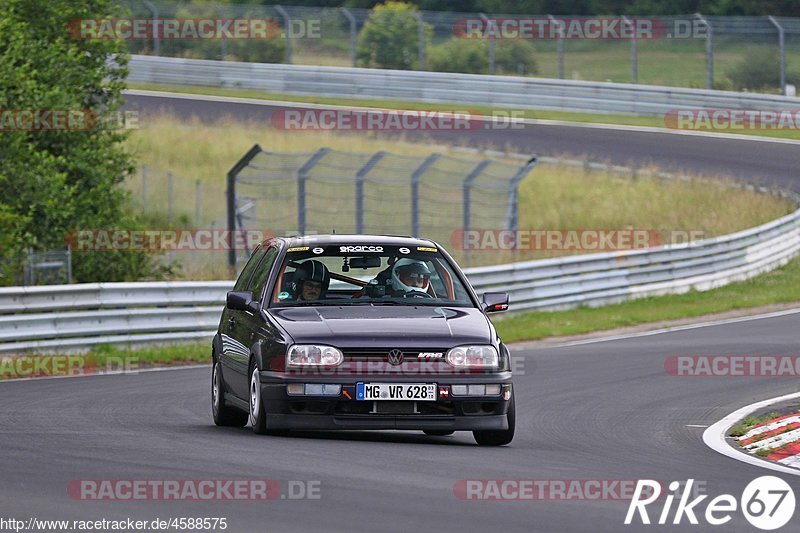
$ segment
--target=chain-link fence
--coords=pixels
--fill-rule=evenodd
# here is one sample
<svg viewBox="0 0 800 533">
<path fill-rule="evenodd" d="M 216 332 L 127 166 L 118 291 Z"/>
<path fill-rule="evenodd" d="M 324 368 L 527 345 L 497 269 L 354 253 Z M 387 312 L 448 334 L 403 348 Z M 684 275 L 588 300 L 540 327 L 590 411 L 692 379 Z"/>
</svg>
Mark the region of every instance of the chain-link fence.
<svg viewBox="0 0 800 533">
<path fill-rule="evenodd" d="M 387 152 L 357 153 L 338 151 L 325 148 L 310 153 L 270 153 L 255 145 L 228 174 L 228 227 L 231 232 L 255 230 L 274 235 L 322 233 L 389 234 L 423 236 L 447 244 L 460 232 L 475 228 L 497 228 L 518 229 L 518 184 L 535 166 L 535 158 L 520 166 L 488 159 L 469 160 L 438 154 L 421 157 L 398 155 Z M 233 265 L 247 254 L 231 250 L 228 261 Z"/>
<path fill-rule="evenodd" d="M 68 248 L 64 250 L 53 250 L 41 252 L 35 252 L 32 250 L 28 250 L 23 269 L 23 285 L 27 286 L 36 285 L 47 285 L 72 283 L 72 263 L 71 250 Z"/>
<path fill-rule="evenodd" d="M 450 12 L 414 11 L 414 22 L 407 26 L 406 48 L 401 53 L 413 56 L 403 68 L 457 72 L 490 73 L 690 87 L 785 91 L 787 84 L 800 84 L 800 19 L 784 17 L 722 17 L 697 14 L 651 17 L 555 17 L 548 15 L 505 15 Z M 359 55 L 358 40 L 372 12 L 368 9 L 226 4 L 200 4 L 162 0 L 122 0 L 135 18 L 163 21 L 173 19 L 263 19 L 271 25 L 266 38 L 231 38 L 226 31 L 220 32 L 221 38 L 207 39 L 151 32 L 147 38 L 129 40 L 133 53 L 208 59 L 335 66 L 379 66 Z M 645 28 L 626 35 L 625 28 Z M 477 24 L 477 33 L 464 32 Z M 538 29 L 526 34 L 525 28 Z M 397 46 L 386 41 L 385 47 Z"/>
</svg>

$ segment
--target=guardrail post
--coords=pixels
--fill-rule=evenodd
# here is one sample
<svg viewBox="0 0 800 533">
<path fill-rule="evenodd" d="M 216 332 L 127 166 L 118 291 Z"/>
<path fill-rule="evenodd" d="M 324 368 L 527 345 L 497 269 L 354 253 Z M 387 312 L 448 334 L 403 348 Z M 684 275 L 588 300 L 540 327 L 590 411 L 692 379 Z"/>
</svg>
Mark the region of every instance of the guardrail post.
<svg viewBox="0 0 800 533">
<path fill-rule="evenodd" d="M 142 164 L 142 212 L 145 213 L 147 212 L 147 201 L 148 197 L 147 184 L 147 166 Z"/>
<path fill-rule="evenodd" d="M 770 22 L 777 28 L 778 32 L 780 63 L 780 90 L 782 95 L 786 95 L 786 66 L 785 43 L 785 32 L 783 26 L 772 16 L 768 16 Z"/>
<path fill-rule="evenodd" d="M 416 20 L 418 24 L 418 61 L 419 63 L 418 70 L 425 70 L 425 61 L 426 57 L 425 42 L 425 25 L 422 13 L 418 11 L 412 11 L 412 15 Z"/>
<path fill-rule="evenodd" d="M 195 190 L 195 227 L 198 228 L 200 227 L 201 210 L 202 196 L 202 186 L 200 181 L 196 179 Z"/>
<path fill-rule="evenodd" d="M 153 47 L 155 55 L 160 55 L 160 38 L 156 29 L 161 26 L 156 23 L 157 18 L 158 20 L 159 13 L 157 7 L 149 0 L 144 0 L 144 3 L 151 12 L 152 16 L 153 38 Z"/>
<path fill-rule="evenodd" d="M 714 74 L 713 69 L 714 56 L 713 49 L 713 30 L 706 18 L 699 13 L 695 13 L 695 17 L 705 26 L 707 31 L 706 36 L 706 51 L 707 73 L 707 89 L 713 89 Z"/>
<path fill-rule="evenodd" d="M 344 7 L 339 8 L 348 20 L 350 29 L 350 52 L 352 67 L 356 67 L 357 63 L 356 44 L 357 46 L 357 26 L 356 19 L 348 9 Z"/>
<path fill-rule="evenodd" d="M 67 245 L 66 256 L 67 278 L 67 283 L 72 285 L 72 262 L 71 249 L 70 245 Z"/>
<path fill-rule="evenodd" d="M 518 200 L 518 184 L 523 179 L 531 172 L 536 165 L 537 161 L 537 156 L 533 156 L 512 178 L 509 183 L 508 190 L 509 197 L 508 202 L 507 229 L 513 231 L 518 231 L 519 227 Z"/>
<path fill-rule="evenodd" d="M 434 153 L 427 157 L 419 167 L 415 169 L 411 176 L 411 202 L 412 236 L 419 237 L 419 182 L 424 174 L 439 158 L 440 154 Z"/>
<path fill-rule="evenodd" d="M 306 231 L 306 216 L 305 197 L 306 193 L 305 188 L 307 179 L 309 173 L 325 155 L 332 150 L 329 148 L 320 148 L 298 171 L 298 231 L 300 235 L 304 235 Z"/>
<path fill-rule="evenodd" d="M 167 200 L 168 204 L 167 208 L 168 216 L 168 221 L 171 223 L 173 220 L 174 189 L 174 177 L 172 173 L 168 171 L 167 176 Z"/>
<path fill-rule="evenodd" d="M 622 16 L 623 23 L 630 25 L 632 33 L 631 42 L 631 69 L 632 83 L 638 83 L 638 48 L 636 30 L 637 32 L 636 26 L 633 22 L 625 16 Z"/>
<path fill-rule="evenodd" d="M 559 79 L 565 79 L 564 56 L 564 30 L 565 22 L 556 19 L 552 15 L 548 15 L 548 19 L 557 27 L 557 45 L 558 67 L 558 75 Z"/>
<path fill-rule="evenodd" d="M 484 170 L 491 162 L 491 160 L 483 160 L 470 172 L 464 180 L 462 187 L 463 193 L 463 217 L 462 240 L 461 244 L 464 248 L 464 239 L 466 232 L 470 230 L 471 224 L 471 188 L 474 181 Z M 469 250 L 464 249 L 467 265 L 470 265 L 471 254 Z"/>
<path fill-rule="evenodd" d="M 255 144 L 227 173 L 227 187 L 226 191 L 227 199 L 229 242 L 228 260 L 231 273 L 231 278 L 235 276 L 236 260 L 236 251 L 234 246 L 236 227 L 236 179 L 238 175 L 257 155 L 263 151 L 259 145 Z"/>
<path fill-rule="evenodd" d="M 355 197 L 356 234 L 364 234 L 364 223 L 363 219 L 364 211 L 363 199 L 364 191 L 364 181 L 366 176 L 387 153 L 383 151 L 379 151 L 372 156 L 356 173 L 356 199 Z"/>
<path fill-rule="evenodd" d="M 489 73 L 493 75 L 496 73 L 496 54 L 495 45 L 494 30 L 489 37 L 489 45 L 488 49 L 489 57 Z M 488 28 L 490 21 L 488 17 L 483 13 L 479 14 L 485 25 L 484 32 L 485 35 L 488 32 Z"/>
<path fill-rule="evenodd" d="M 291 18 L 287 11 L 283 7 L 279 5 L 275 5 L 274 7 L 284 20 L 285 24 L 285 43 L 286 47 L 285 52 L 285 60 L 287 64 L 291 64 L 292 60 L 291 31 Z"/>
<path fill-rule="evenodd" d="M 220 36 L 221 44 L 221 58 L 223 61 L 226 60 L 227 54 L 227 41 L 225 37 L 224 32 L 221 32 L 221 38 Z M 216 3 L 212 3 L 211 6 L 219 14 L 220 18 L 224 20 L 225 16 L 224 11 L 220 5 Z"/>
</svg>

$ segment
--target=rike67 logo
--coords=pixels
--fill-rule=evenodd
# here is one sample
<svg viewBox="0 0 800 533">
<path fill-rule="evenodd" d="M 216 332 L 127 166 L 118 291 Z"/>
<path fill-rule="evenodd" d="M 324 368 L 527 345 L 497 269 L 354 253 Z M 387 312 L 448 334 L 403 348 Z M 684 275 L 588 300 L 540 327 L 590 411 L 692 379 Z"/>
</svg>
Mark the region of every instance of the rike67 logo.
<svg viewBox="0 0 800 533">
<path fill-rule="evenodd" d="M 661 485 L 655 480 L 639 480 L 625 518 L 624 525 L 637 523 L 637 515 L 642 524 L 681 524 L 684 519 L 690 524 L 699 525 L 698 515 L 704 519 L 705 523 L 716 526 L 728 524 L 739 510 L 751 525 L 761 530 L 775 530 L 787 524 L 794 514 L 795 506 L 795 496 L 791 487 L 783 480 L 774 476 L 762 476 L 750 482 L 745 488 L 739 500 L 729 494 L 722 494 L 708 501 L 704 513 L 700 512 L 700 505 L 709 495 L 700 495 L 691 500 L 694 479 L 689 479 L 685 484 L 685 490 L 678 492 L 683 484 L 676 481 L 671 482 L 660 512 L 652 523 L 647 507 L 657 501 L 662 495 Z M 673 515 L 672 507 L 677 494 L 679 499 Z"/>
</svg>

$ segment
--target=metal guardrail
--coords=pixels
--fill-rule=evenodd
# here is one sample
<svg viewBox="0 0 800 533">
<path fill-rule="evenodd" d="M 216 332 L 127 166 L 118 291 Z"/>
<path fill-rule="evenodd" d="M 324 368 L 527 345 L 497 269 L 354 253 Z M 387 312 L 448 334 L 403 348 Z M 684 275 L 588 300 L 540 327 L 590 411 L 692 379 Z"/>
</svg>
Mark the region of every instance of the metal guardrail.
<svg viewBox="0 0 800 533">
<path fill-rule="evenodd" d="M 471 283 L 479 293 L 492 290 L 509 291 L 513 310 L 567 308 L 582 305 L 601 305 L 646 296 L 708 289 L 751 277 L 783 265 L 800 252 L 800 215 L 799 211 L 752 229 L 721 237 L 652 249 L 582 255 L 471 269 L 465 271 Z M 169 341 L 208 340 L 216 330 L 226 293 L 234 283 L 230 281 L 210 282 L 170 282 L 116 283 L 0 288 L 0 353 L 22 353 L 28 351 L 64 351 L 84 349 L 101 344 L 133 345 Z"/>
<path fill-rule="evenodd" d="M 134 55 L 131 59 L 129 81 L 136 83 L 147 83 L 242 88 L 263 90 L 268 92 L 351 98 L 381 98 L 428 103 L 446 103 L 508 107 L 523 109 L 547 109 L 579 112 L 660 115 L 678 109 L 710 108 L 784 111 L 796 107 L 800 102 L 798 98 L 774 95 L 603 82 L 594 82 L 522 77 L 373 69 L 216 61 Z"/>
</svg>

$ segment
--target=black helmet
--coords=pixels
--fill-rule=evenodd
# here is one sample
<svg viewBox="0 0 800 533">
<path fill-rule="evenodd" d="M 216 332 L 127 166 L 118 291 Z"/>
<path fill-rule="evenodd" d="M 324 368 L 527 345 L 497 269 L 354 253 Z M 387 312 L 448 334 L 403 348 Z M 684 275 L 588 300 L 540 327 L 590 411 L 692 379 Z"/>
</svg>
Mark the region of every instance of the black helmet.
<svg viewBox="0 0 800 533">
<path fill-rule="evenodd" d="M 321 294 L 325 294 L 329 286 L 330 280 L 330 274 L 328 269 L 322 262 L 315 260 L 309 260 L 299 265 L 294 272 L 291 285 L 293 293 L 297 296 L 302 292 L 302 282 L 307 281 L 315 281 L 320 282 L 322 287 Z"/>
</svg>

